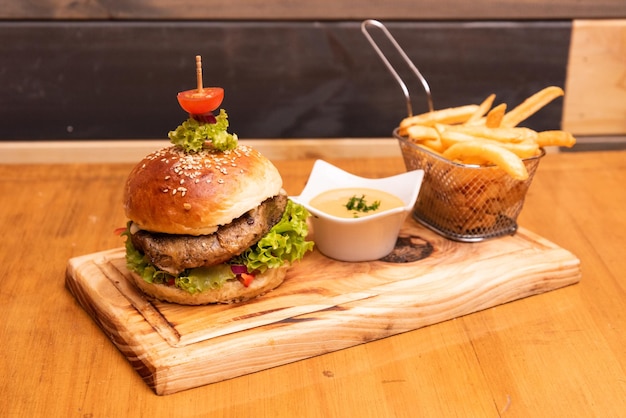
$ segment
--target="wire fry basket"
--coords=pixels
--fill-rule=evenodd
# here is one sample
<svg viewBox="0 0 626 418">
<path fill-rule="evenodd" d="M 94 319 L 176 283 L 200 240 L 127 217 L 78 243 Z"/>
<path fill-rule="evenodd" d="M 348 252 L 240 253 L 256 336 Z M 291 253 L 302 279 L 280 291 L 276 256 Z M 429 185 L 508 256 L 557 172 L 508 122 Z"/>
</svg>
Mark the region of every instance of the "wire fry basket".
<svg viewBox="0 0 626 418">
<path fill-rule="evenodd" d="M 526 195 L 541 158 L 546 154 L 542 148 L 540 154 L 523 160 L 528 172 L 528 179 L 518 181 L 496 165 L 484 166 L 463 164 L 451 161 L 413 142 L 408 138 L 400 135 L 398 128 L 393 131 L 393 135 L 398 141 L 407 170 L 421 169 L 425 172 L 420 191 L 413 212 L 413 218 L 428 228 L 449 239 L 464 242 L 477 242 L 502 236 L 514 234 L 518 230 L 517 219 L 522 209 Z M 362 22 L 361 28 L 363 33 L 400 86 L 406 99 L 408 117 L 413 116 L 410 96 L 407 87 L 367 30 L 376 27 L 385 35 L 419 80 L 427 96 L 429 111 L 434 111 L 430 88 L 426 80 L 382 23 L 371 19 Z"/>
<path fill-rule="evenodd" d="M 453 240 L 465 242 L 475 242 L 497 237 L 514 234 L 518 228 L 517 219 L 522 209 L 526 195 L 540 161 L 545 154 L 542 149 L 540 155 L 523 160 L 529 175 L 526 180 L 517 180 L 497 166 L 488 166 L 466 165 L 450 161 L 412 142 L 408 138 L 400 136 L 396 128 L 393 135 L 398 139 L 405 165 L 408 170 L 420 169 L 424 170 L 424 177 L 419 196 L 413 211 L 414 219 L 443 236 Z"/>
</svg>

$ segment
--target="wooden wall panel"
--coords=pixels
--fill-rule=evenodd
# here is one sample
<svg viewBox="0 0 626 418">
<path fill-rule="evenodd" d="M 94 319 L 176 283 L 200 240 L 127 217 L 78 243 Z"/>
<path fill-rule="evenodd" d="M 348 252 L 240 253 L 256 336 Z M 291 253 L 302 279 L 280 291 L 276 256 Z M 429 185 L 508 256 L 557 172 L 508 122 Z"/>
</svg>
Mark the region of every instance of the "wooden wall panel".
<svg viewBox="0 0 626 418">
<path fill-rule="evenodd" d="M 370 18 L 393 20 L 503 20 L 599 18 L 613 18 L 626 17 L 626 3 L 622 0 L 451 0 L 446 1 L 432 0 L 389 0 L 383 1 L 361 0 L 322 0 L 310 1 L 276 0 L 145 0 L 138 1 L 118 0 L 95 1 L 80 0 L 0 0 L 0 19 L 49 19 L 152 20 L 156 19 L 181 20 L 359 20 Z"/>
<path fill-rule="evenodd" d="M 203 55 L 205 85 L 221 85 L 227 90 L 224 106 L 229 112 L 232 130 L 243 138 L 386 137 L 406 114 L 402 92 L 361 33 L 358 22 L 36 22 L 24 21 L 0 23 L 0 39 L 12 41 L 0 43 L 0 85 L 4 86 L 0 100 L 0 140 L 59 139 L 164 138 L 184 117 L 175 100 L 176 91 L 195 87 L 194 55 Z M 512 106 L 546 85 L 564 86 L 571 26 L 568 21 L 513 22 L 388 22 L 387 26 L 431 83 L 436 108 L 479 102 L 492 91 L 498 95 L 498 101 Z M 537 129 L 559 128 L 563 101 L 557 100 L 528 122 Z M 412 87 L 415 111 L 426 111 L 426 102 L 417 80 L 405 74 Z"/>
<path fill-rule="evenodd" d="M 578 135 L 626 135 L 626 20 L 585 20 L 575 22 L 573 29 L 566 89 L 567 93 L 564 104 L 563 127 Z"/>
</svg>

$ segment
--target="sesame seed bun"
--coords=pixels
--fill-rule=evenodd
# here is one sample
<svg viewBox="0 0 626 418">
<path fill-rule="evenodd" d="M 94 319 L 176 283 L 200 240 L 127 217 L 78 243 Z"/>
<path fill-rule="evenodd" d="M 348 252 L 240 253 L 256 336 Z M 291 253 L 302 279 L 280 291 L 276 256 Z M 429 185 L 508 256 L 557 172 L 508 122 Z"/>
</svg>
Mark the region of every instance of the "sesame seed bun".
<svg viewBox="0 0 626 418">
<path fill-rule="evenodd" d="M 196 153 L 186 153 L 178 147 L 172 146 L 151 153 L 136 165 L 129 175 L 125 186 L 123 200 L 126 216 L 140 228 L 147 231 L 173 234 L 204 235 L 213 233 L 221 226 L 229 223 L 255 207 L 265 200 L 280 193 L 282 186 L 281 176 L 274 165 L 257 151 L 248 146 L 241 145 L 231 151 L 219 151 L 212 148 L 206 148 Z"/>
<path fill-rule="evenodd" d="M 186 305 L 199 305 L 219 303 L 226 304 L 246 301 L 262 295 L 279 286 L 284 281 L 289 265 L 285 265 L 277 268 L 268 269 L 264 273 L 256 275 L 252 283 L 247 288 L 237 280 L 229 280 L 223 286 L 218 289 L 210 290 L 205 290 L 199 293 L 192 294 L 173 286 L 149 283 L 144 280 L 136 273 L 130 271 L 130 275 L 134 283 L 144 294 L 162 301 Z"/>
</svg>

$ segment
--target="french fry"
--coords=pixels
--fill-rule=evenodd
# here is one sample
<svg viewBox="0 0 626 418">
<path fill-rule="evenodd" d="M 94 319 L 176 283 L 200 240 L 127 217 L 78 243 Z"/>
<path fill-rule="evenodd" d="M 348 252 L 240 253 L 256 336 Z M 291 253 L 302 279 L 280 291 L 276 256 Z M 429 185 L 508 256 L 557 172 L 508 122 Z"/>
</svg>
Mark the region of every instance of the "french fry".
<svg viewBox="0 0 626 418">
<path fill-rule="evenodd" d="M 412 125 L 418 125 L 433 126 L 437 123 L 445 123 L 449 124 L 464 123 L 475 112 L 479 105 L 471 104 L 473 105 L 467 105 L 437 110 L 405 118 L 401 122 L 399 128 L 400 135 L 406 135 L 408 127 Z"/>
<path fill-rule="evenodd" d="M 513 153 L 521 159 L 533 157 L 539 155 L 539 146 L 533 141 L 526 141 L 517 143 L 513 143 L 501 142 L 485 139 L 480 140 L 495 146 L 499 146 Z"/>
<path fill-rule="evenodd" d="M 505 114 L 503 118 L 500 126 L 505 127 L 514 127 L 535 113 L 556 98 L 564 95 L 564 91 L 560 87 L 554 86 L 550 86 L 543 89 L 529 97 L 516 107 Z"/>
<path fill-rule="evenodd" d="M 442 153 L 445 149 L 440 137 L 435 140 L 426 140 L 421 142 L 422 145 L 438 153 Z"/>
<path fill-rule="evenodd" d="M 450 160 L 464 162 L 471 158 L 475 159 L 476 157 L 483 158 L 501 168 L 516 180 L 524 180 L 528 178 L 528 172 L 522 160 L 512 152 L 498 145 L 480 141 L 468 141 L 455 144 L 444 151 L 443 156 Z"/>
<path fill-rule="evenodd" d="M 447 129 L 447 125 L 437 124 L 436 127 L 440 135 L 441 140 L 444 148 L 448 148 L 453 145 L 459 142 L 463 142 L 474 141 L 478 139 L 474 136 L 466 133 L 460 132 L 455 130 Z"/>
<path fill-rule="evenodd" d="M 426 143 L 418 143 L 417 146 L 425 149 L 430 152 L 443 158 L 443 156 L 442 151 L 438 151 L 437 149 L 440 148 L 436 146 L 436 143 L 434 147 L 433 147 Z"/>
<path fill-rule="evenodd" d="M 492 106 L 496 96 L 495 94 L 490 94 L 478 107 L 475 112 L 471 115 L 465 123 L 471 124 L 479 121 L 490 110 Z"/>
<path fill-rule="evenodd" d="M 541 147 L 550 146 L 558 146 L 571 148 L 576 142 L 575 137 L 570 133 L 565 131 L 559 130 L 552 130 L 539 132 L 536 140 L 537 144 Z"/>
<path fill-rule="evenodd" d="M 465 165 L 484 166 L 490 165 L 490 161 L 488 159 L 481 155 L 469 155 L 463 157 L 462 161 L 460 160 L 458 161 Z"/>
<path fill-rule="evenodd" d="M 539 147 L 536 142 L 532 141 L 526 141 L 518 143 L 503 143 L 493 141 L 494 145 L 498 145 L 512 152 L 520 158 L 523 159 L 527 158 L 534 157 L 540 154 Z"/>
<path fill-rule="evenodd" d="M 407 128 L 407 133 L 408 137 L 415 141 L 419 142 L 423 140 L 438 140 L 440 136 L 436 128 L 431 126 L 417 125 L 412 125 Z"/>
<path fill-rule="evenodd" d="M 444 150 L 459 142 L 482 141 L 495 146 L 499 146 L 512 152 L 520 158 L 529 158 L 539 154 L 539 147 L 535 141 L 527 140 L 520 142 L 503 142 L 475 136 L 470 135 L 465 133 L 452 130 L 444 130 L 441 134 L 441 140 Z"/>
<path fill-rule="evenodd" d="M 407 130 L 408 135 L 412 142 L 419 144 L 435 152 L 440 153 L 444 150 L 444 147 L 439 134 L 437 130 L 433 127 L 420 125 L 411 125 Z"/>
<path fill-rule="evenodd" d="M 449 125 L 439 124 L 438 123 L 437 128 L 439 131 L 440 135 L 444 135 L 442 131 L 454 131 L 466 134 L 471 136 L 489 139 L 501 142 L 521 142 L 530 140 L 535 141 L 537 137 L 537 132 L 531 129 L 522 127 L 505 128 L 501 127 L 495 128 L 490 128 L 486 126 Z"/>
<path fill-rule="evenodd" d="M 487 114 L 485 122 L 485 126 L 489 128 L 496 128 L 500 127 L 503 117 L 506 112 L 507 106 L 505 103 L 503 103 L 491 109 Z"/>
</svg>

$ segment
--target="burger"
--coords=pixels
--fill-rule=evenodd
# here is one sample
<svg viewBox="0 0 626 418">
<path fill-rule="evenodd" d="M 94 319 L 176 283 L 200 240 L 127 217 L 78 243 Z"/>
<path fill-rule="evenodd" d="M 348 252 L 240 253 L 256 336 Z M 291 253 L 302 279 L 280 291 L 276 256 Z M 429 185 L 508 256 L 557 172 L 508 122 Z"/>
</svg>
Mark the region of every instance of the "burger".
<svg viewBox="0 0 626 418">
<path fill-rule="evenodd" d="M 222 108 L 215 118 L 211 113 L 193 114 L 169 135 L 172 145 L 155 151 L 146 156 L 132 169 L 126 181 L 123 196 L 123 204 L 128 223 L 122 234 L 126 237 L 126 262 L 132 281 L 146 295 L 163 301 L 186 305 L 241 302 L 263 295 L 283 283 L 289 266 L 314 247 L 307 239 L 307 210 L 289 199 L 283 188 L 282 179 L 276 167 L 256 149 L 238 143 L 237 136 L 228 132 L 227 114 Z"/>
</svg>

